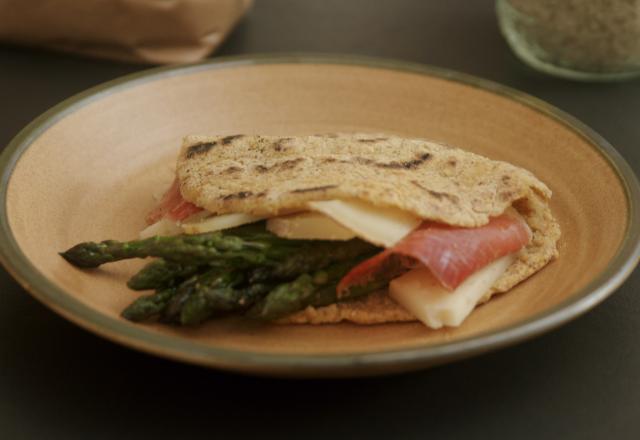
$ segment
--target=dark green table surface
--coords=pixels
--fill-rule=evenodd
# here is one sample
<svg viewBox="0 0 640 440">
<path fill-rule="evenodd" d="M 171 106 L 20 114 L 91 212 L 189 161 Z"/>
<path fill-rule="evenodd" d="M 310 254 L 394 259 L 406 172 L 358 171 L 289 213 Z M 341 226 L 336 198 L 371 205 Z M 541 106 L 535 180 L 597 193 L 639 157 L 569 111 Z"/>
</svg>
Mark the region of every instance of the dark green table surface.
<svg viewBox="0 0 640 440">
<path fill-rule="evenodd" d="M 5 271 L 0 269 L 0 438 L 48 439 L 187 437 L 244 438 L 443 438 L 640 438 L 640 277 L 637 270 L 613 296 L 589 313 L 555 331 L 531 341 L 487 355 L 425 371 L 392 377 L 334 381 L 291 381 L 243 377 L 159 359 L 115 345 L 69 323 L 32 299 Z M 257 0 L 256 7 L 219 50 L 220 55 L 292 51 L 364 54 L 437 65 L 479 76 L 528 92 L 576 116 L 608 139 L 640 173 L 640 81 L 612 84 L 582 84 L 546 77 L 529 69 L 515 59 L 498 32 L 491 0 L 421 0 L 383 1 Z M 4 146 L 24 125 L 51 106 L 80 90 L 144 67 L 77 58 L 37 50 L 0 46 L 0 146 Z"/>
</svg>

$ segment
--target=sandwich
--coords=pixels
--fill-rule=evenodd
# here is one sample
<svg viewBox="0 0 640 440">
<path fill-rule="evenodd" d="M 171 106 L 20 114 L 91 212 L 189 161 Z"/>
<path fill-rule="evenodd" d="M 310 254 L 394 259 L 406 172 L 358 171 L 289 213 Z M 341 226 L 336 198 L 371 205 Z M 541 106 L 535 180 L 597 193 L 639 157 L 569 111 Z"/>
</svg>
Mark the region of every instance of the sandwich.
<svg viewBox="0 0 640 440">
<path fill-rule="evenodd" d="M 549 207 L 550 189 L 530 172 L 519 167 L 436 142 L 370 133 L 346 133 L 288 137 L 248 135 L 185 137 L 178 157 L 175 180 L 149 215 L 140 239 L 126 243 L 111 241 L 82 243 L 60 254 L 78 267 L 96 267 L 106 262 L 135 257 L 158 257 L 130 279 L 128 286 L 137 290 L 154 289 L 156 293 L 142 296 L 123 312 L 124 317 L 137 321 L 153 318 L 181 324 L 195 324 L 231 313 L 283 324 L 324 324 L 348 321 L 359 324 L 418 321 L 433 329 L 460 325 L 476 306 L 528 278 L 558 256 L 557 245 L 561 230 Z"/>
</svg>

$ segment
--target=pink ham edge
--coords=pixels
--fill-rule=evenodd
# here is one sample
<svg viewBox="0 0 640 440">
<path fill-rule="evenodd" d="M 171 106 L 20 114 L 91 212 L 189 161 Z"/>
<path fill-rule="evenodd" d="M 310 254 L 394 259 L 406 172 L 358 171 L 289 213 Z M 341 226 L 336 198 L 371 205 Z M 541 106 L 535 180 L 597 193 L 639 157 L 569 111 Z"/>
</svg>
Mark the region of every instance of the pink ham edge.
<svg viewBox="0 0 640 440">
<path fill-rule="evenodd" d="M 445 288 L 453 290 L 469 276 L 494 260 L 522 249 L 531 239 L 531 231 L 522 217 L 506 214 L 490 219 L 488 224 L 475 228 L 456 227 L 430 222 L 425 222 L 394 246 L 361 263 L 350 271 L 340 282 L 337 288 L 338 296 L 352 285 L 366 282 L 380 267 L 385 260 L 394 254 L 406 256 L 427 267 Z"/>
<path fill-rule="evenodd" d="M 158 204 L 146 217 L 146 221 L 148 225 L 153 224 L 166 217 L 174 221 L 178 221 L 183 220 L 188 217 L 203 210 L 195 205 L 184 200 L 180 192 L 178 180 L 176 178 L 168 190 L 167 190 Z"/>
</svg>

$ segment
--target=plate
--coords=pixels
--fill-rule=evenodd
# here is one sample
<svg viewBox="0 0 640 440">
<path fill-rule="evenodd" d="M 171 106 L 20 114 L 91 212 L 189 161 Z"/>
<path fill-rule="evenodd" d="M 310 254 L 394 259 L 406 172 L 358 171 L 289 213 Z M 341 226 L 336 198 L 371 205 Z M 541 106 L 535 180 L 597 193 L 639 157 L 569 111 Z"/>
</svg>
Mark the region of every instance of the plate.
<svg viewBox="0 0 640 440">
<path fill-rule="evenodd" d="M 72 98 L 51 109 L 19 133 L 2 155 L 1 260 L 6 267 L 35 297 L 66 318 L 110 340 L 157 355 L 208 366 L 258 374 L 286 376 L 350 376 L 383 374 L 417 369 L 481 353 L 541 334 L 589 310 L 617 288 L 635 267 L 640 254 L 638 216 L 639 185 L 628 165 L 606 141 L 575 119 L 541 101 L 511 89 L 470 76 L 426 66 L 365 58 L 292 55 L 225 59 L 188 66 L 154 69 L 109 82 Z M 127 261 L 84 272 L 67 264 L 57 253 L 82 240 L 132 239 L 143 226 L 145 213 L 155 204 L 151 194 L 161 192 L 171 177 L 171 167 L 182 137 L 187 134 L 306 134 L 338 131 L 369 131 L 433 139 L 521 166 L 535 173 L 555 191 L 550 206 L 561 224 L 560 258 L 522 284 L 477 309 L 459 328 L 434 331 L 415 323 L 362 326 L 347 324 L 316 326 L 247 325 L 234 319 L 211 322 L 198 328 L 177 328 L 152 324 L 132 324 L 119 317 L 120 310 L 138 295 L 125 287 L 125 280 L 143 263 Z"/>
</svg>

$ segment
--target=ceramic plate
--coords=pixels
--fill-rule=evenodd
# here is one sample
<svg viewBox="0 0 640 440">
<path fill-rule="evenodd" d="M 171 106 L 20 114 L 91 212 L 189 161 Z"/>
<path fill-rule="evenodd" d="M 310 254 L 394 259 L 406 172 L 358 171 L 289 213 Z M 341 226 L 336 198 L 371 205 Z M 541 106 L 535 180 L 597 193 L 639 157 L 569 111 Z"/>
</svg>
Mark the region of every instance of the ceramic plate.
<svg viewBox="0 0 640 440">
<path fill-rule="evenodd" d="M 261 374 L 289 376 L 323 376 L 380 374 L 416 369 L 465 357 L 520 341 L 556 327 L 596 305 L 619 286 L 636 265 L 639 253 L 638 184 L 627 164 L 607 142 L 573 118 L 532 97 L 477 78 L 431 67 L 379 60 L 332 57 L 281 56 L 225 59 L 191 66 L 155 69 L 104 84 L 61 103 L 33 122 L 12 141 L 2 156 L 1 260 L 10 272 L 39 300 L 77 324 L 116 342 L 162 356 L 214 367 Z M 441 141 L 529 169 L 554 190 L 551 208 L 561 224 L 560 258 L 522 284 L 477 309 L 459 328 L 433 331 L 415 323 L 360 326 L 348 324 L 317 326 L 247 325 L 231 318 L 188 329 L 151 324 L 133 324 L 120 318 L 118 313 L 138 295 L 125 287 L 125 281 L 143 262 L 119 262 L 91 272 L 73 268 L 56 254 L 81 240 L 132 239 L 143 226 L 145 213 L 155 204 L 152 194 L 161 192 L 172 177 L 171 167 L 182 137 L 187 134 L 307 134 L 338 131 L 373 131 Z"/>
</svg>

